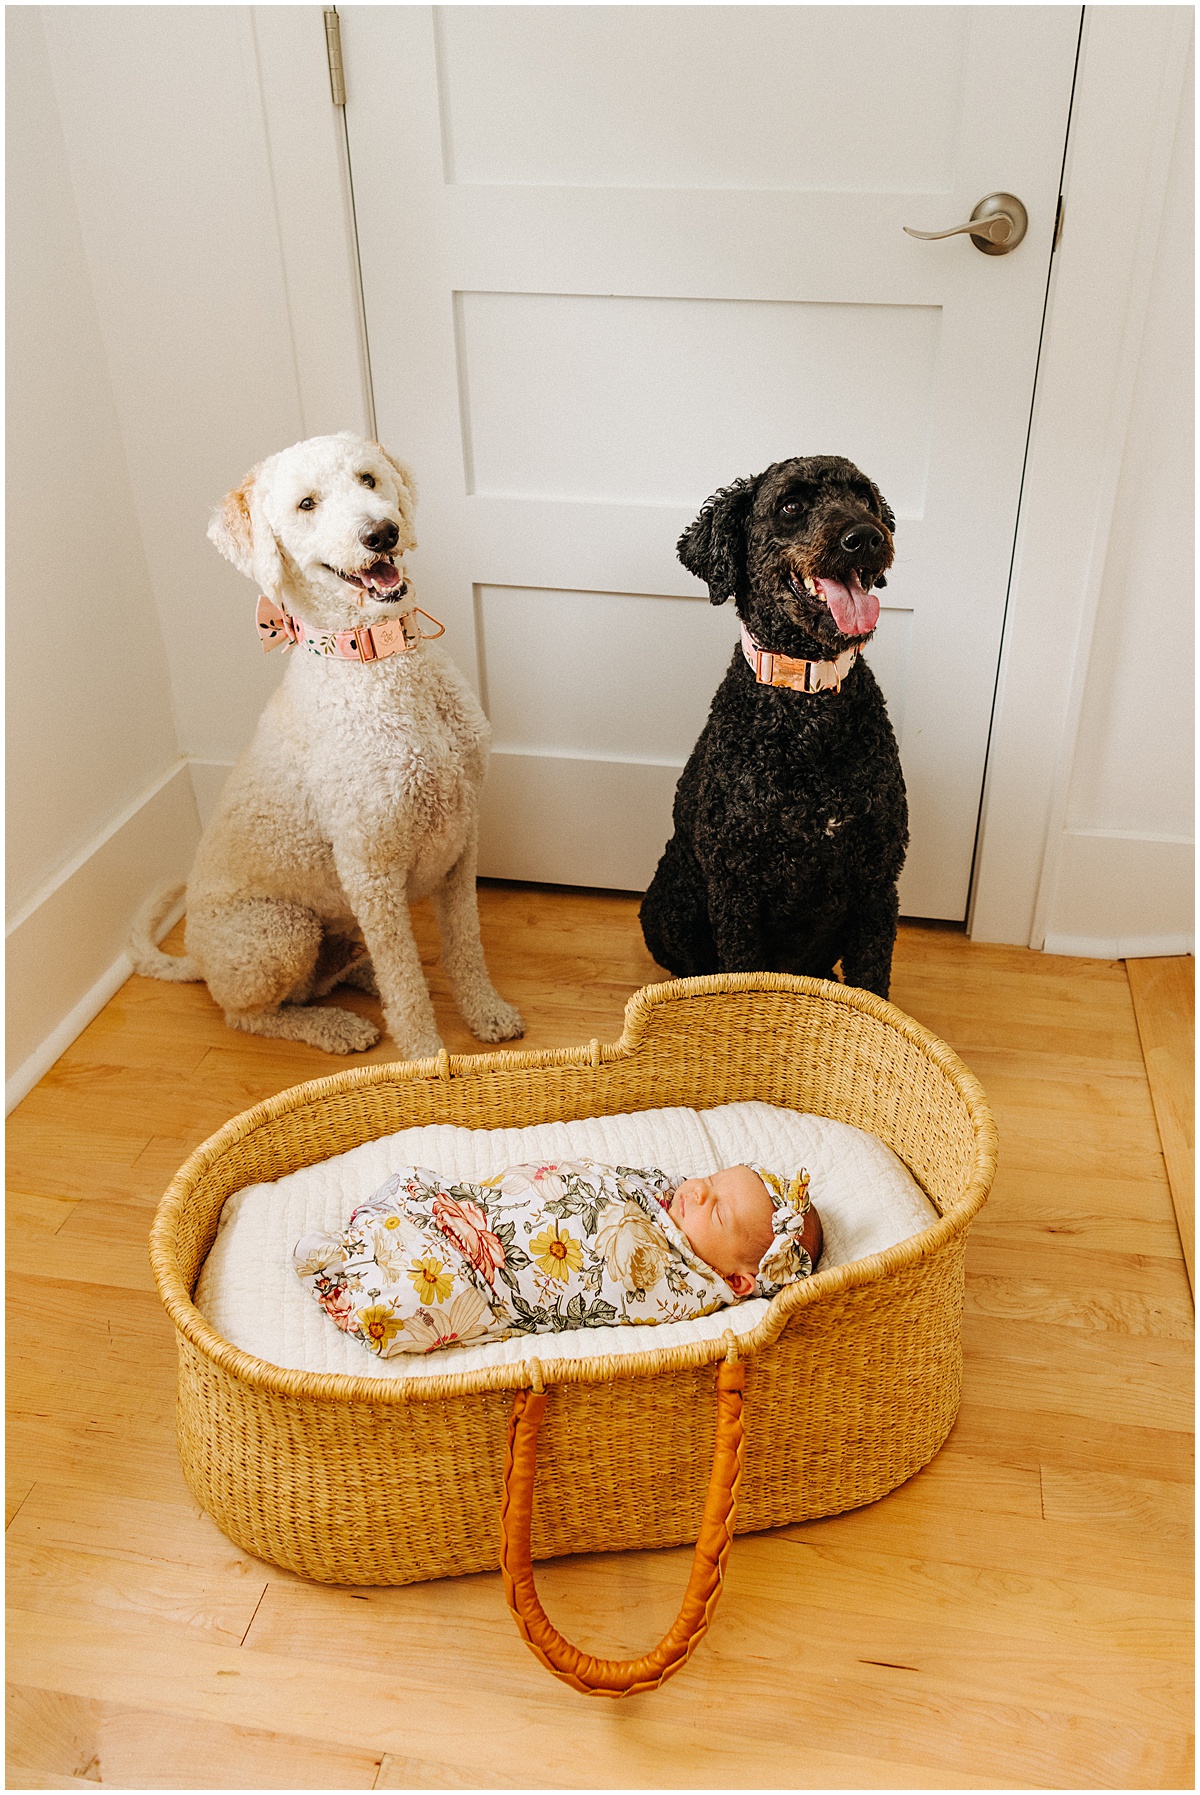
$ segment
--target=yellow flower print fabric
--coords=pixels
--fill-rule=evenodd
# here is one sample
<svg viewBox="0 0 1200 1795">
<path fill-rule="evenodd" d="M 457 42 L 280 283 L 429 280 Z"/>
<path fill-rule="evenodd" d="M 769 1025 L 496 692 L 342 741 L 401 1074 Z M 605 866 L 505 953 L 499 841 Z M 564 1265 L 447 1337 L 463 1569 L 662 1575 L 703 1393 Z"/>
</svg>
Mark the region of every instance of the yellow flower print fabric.
<svg viewBox="0 0 1200 1795">
<path fill-rule="evenodd" d="M 674 1187 L 665 1173 L 654 1168 L 615 1167 L 581 1160 L 514 1167 L 483 1183 L 449 1184 L 428 1168 L 406 1167 L 393 1174 L 339 1235 L 310 1233 L 297 1242 L 293 1257 L 297 1274 L 336 1325 L 381 1358 L 508 1336 L 628 1323 L 655 1325 L 696 1318 L 739 1300 L 719 1274 L 698 1258 L 667 1211 Z"/>
</svg>

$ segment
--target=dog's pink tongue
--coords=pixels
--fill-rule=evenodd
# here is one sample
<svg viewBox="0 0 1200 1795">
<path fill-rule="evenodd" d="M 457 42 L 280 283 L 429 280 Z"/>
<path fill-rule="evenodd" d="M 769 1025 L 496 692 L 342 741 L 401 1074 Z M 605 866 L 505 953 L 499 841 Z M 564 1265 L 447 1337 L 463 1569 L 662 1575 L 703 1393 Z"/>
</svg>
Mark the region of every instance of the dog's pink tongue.
<svg viewBox="0 0 1200 1795">
<path fill-rule="evenodd" d="M 400 577 L 398 569 L 390 560 L 382 559 L 371 566 L 363 570 L 360 576 L 365 582 L 378 590 L 388 590 L 398 584 Z"/>
<path fill-rule="evenodd" d="M 841 633 L 849 638 L 869 634 L 876 626 L 881 608 L 876 592 L 864 590 L 857 576 L 852 574 L 848 585 L 832 579 L 817 578 L 815 582 Z"/>
</svg>

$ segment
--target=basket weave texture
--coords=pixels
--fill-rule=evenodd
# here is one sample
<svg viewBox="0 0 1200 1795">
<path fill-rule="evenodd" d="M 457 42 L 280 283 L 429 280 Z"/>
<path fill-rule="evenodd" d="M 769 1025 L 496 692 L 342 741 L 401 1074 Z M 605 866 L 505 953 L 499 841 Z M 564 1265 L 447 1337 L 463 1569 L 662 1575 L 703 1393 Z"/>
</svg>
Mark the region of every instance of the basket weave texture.
<svg viewBox="0 0 1200 1795">
<path fill-rule="evenodd" d="M 980 1085 L 945 1044 L 893 1006 L 855 988 L 778 974 L 729 974 L 646 987 L 629 1000 L 621 1041 L 542 1053 L 501 1053 L 374 1065 L 292 1088 L 236 1117 L 189 1158 L 160 1202 L 151 1236 L 151 1264 L 180 1345 L 179 1440 L 184 1473 L 199 1503 L 248 1552 L 322 1583 L 394 1584 L 496 1568 L 506 1435 L 513 1391 L 542 1378 L 552 1390 L 541 1441 L 532 1556 L 673 1545 L 696 1539 L 711 1459 L 720 1340 L 540 1366 L 532 1338 L 529 1363 L 455 1374 L 450 1351 L 445 1376 L 386 1380 L 280 1369 L 251 1357 L 220 1338 L 191 1300 L 226 1198 L 252 1182 L 269 1181 L 399 1129 L 443 1122 L 484 1130 L 676 1105 L 702 1109 L 751 1098 L 840 1120 L 880 1136 L 905 1162 L 940 1214 L 936 1224 L 888 1251 L 816 1275 L 781 1292 L 737 1349 L 746 1362 L 746 1458 L 736 1530 L 752 1531 L 846 1510 L 883 1496 L 927 1462 L 942 1444 L 959 1408 L 964 1239 L 995 1174 L 996 1132 Z"/>
</svg>

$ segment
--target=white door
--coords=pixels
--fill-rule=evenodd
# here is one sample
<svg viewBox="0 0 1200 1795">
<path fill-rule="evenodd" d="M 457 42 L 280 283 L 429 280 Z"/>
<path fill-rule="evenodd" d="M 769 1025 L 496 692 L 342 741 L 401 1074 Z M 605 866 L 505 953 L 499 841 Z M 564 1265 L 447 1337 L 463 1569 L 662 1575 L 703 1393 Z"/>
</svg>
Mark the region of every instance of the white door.
<svg viewBox="0 0 1200 1795">
<path fill-rule="evenodd" d="M 896 555 L 870 660 L 887 694 L 909 788 L 912 844 L 900 895 L 906 915 L 964 918 L 1080 19 L 1078 7 L 405 7 L 351 7 L 342 14 L 348 125 L 378 426 L 383 441 L 414 463 L 422 492 L 414 575 L 422 601 L 448 624 L 447 647 L 477 682 L 496 733 L 481 836 L 481 871 L 495 876 L 642 890 L 670 832 L 671 796 L 736 639 L 732 606 L 715 609 L 674 558 L 677 537 L 713 490 L 791 454 L 848 455 L 881 487 L 897 514 Z M 1016 193 L 1030 215 L 1027 238 L 1009 255 L 982 254 L 967 236 L 917 242 L 902 229 L 956 226 L 995 191 Z"/>
</svg>

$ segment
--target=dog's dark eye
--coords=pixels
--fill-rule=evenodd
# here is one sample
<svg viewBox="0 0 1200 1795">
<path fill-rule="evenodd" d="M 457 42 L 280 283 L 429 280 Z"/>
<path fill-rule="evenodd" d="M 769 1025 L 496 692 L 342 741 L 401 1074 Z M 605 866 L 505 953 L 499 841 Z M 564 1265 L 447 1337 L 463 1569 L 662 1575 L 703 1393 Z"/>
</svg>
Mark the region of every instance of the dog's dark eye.
<svg viewBox="0 0 1200 1795">
<path fill-rule="evenodd" d="M 784 502 L 781 507 L 781 513 L 786 516 L 796 516 L 801 512 L 802 506 L 799 500 L 793 499 Z"/>
<path fill-rule="evenodd" d="M 360 482 L 372 490 L 376 487 L 376 481 L 373 475 L 365 472 L 359 475 Z"/>
<path fill-rule="evenodd" d="M 316 508 L 317 500 L 311 496 L 305 496 L 299 503 L 297 508 L 302 511 L 310 511 Z"/>
</svg>

